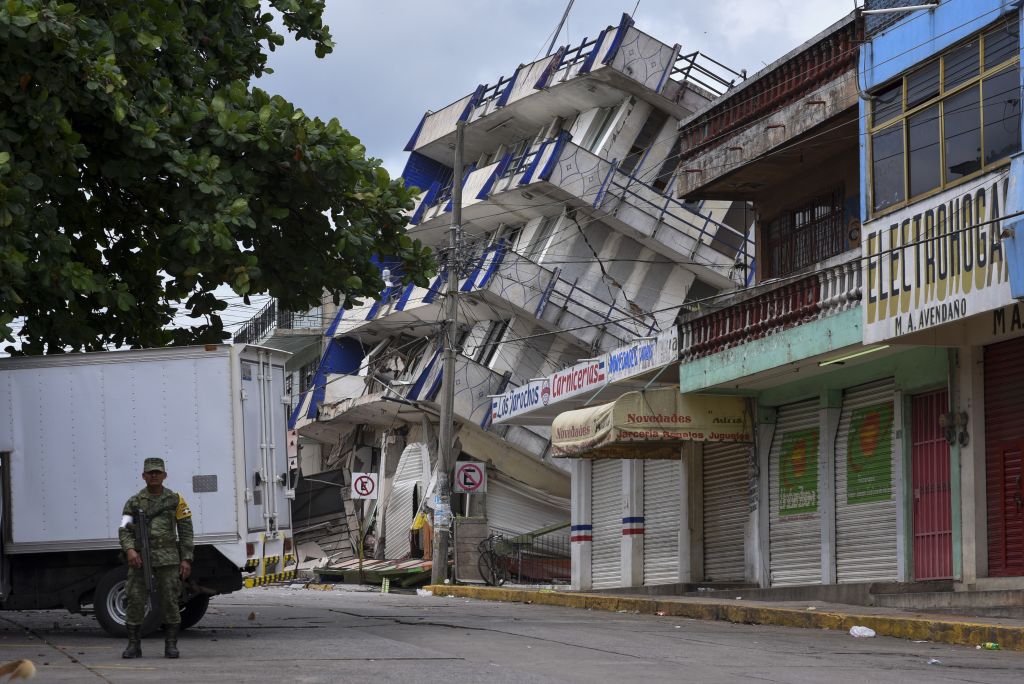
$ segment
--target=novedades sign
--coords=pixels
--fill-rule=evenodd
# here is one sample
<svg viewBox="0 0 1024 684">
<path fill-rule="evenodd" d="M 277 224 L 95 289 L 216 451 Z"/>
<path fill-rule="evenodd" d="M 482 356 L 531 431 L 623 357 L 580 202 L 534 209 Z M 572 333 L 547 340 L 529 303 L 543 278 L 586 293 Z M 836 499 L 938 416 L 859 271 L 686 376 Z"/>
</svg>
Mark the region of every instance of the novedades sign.
<svg viewBox="0 0 1024 684">
<path fill-rule="evenodd" d="M 1008 175 L 1004 172 L 986 178 L 980 186 L 950 190 L 865 225 L 864 256 L 862 269 L 864 286 L 864 343 L 878 342 L 957 320 L 1003 306 L 1010 300 L 1007 264 L 1000 237 L 1001 223 L 998 219 L 1005 213 Z"/>
</svg>

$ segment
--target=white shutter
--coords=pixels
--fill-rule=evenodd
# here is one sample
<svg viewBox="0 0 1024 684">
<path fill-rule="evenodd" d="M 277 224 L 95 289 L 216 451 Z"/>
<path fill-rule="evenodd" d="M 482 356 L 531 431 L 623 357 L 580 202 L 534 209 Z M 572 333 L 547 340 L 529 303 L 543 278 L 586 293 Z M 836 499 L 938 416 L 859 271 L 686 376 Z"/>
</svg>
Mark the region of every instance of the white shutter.
<svg viewBox="0 0 1024 684">
<path fill-rule="evenodd" d="M 717 582 L 728 581 L 741 581 L 745 579 L 745 539 L 749 510 L 748 488 L 750 444 L 724 443 L 705 443 L 703 451 L 703 494 L 704 580 Z"/>
<path fill-rule="evenodd" d="M 499 480 L 495 476 L 488 479 L 488 492 L 484 495 L 489 528 L 498 532 L 516 535 L 537 530 L 558 523 L 569 523 L 570 517 L 569 501 L 565 499 L 565 506 L 561 507 L 531 497 L 527 492 Z"/>
<path fill-rule="evenodd" d="M 769 533 L 771 586 L 782 586 L 821 583 L 821 547 L 820 508 L 808 513 L 780 515 L 780 458 L 783 444 L 788 434 L 810 430 L 820 431 L 819 420 L 818 399 L 780 407 L 778 411 L 777 422 L 771 449 L 769 470 L 770 504 Z M 818 460 L 821 451 L 819 434 Z"/>
<path fill-rule="evenodd" d="M 679 581 L 679 538 L 681 525 L 682 487 L 682 460 L 644 460 L 643 465 L 643 503 L 645 536 L 643 549 L 644 585 L 675 583 Z"/>
<path fill-rule="evenodd" d="M 592 506 L 591 520 L 592 524 L 592 555 L 591 564 L 593 589 L 616 587 L 621 584 L 621 568 L 623 489 L 622 473 L 623 469 L 622 461 L 615 459 L 593 461 L 591 498 Z"/>
<path fill-rule="evenodd" d="M 836 566 L 838 582 L 896 581 L 898 577 L 897 562 L 897 503 L 895 488 L 897 467 L 894 439 L 894 383 L 892 378 L 845 390 L 835 449 L 836 535 Z M 851 434 L 857 416 L 863 429 L 853 434 L 855 453 L 854 461 L 848 461 Z M 851 494 L 848 478 L 852 472 L 854 479 L 853 490 Z M 862 457 L 857 452 L 875 455 Z"/>
<path fill-rule="evenodd" d="M 424 475 L 424 463 L 425 449 L 421 443 L 408 444 L 401 454 L 392 482 L 391 490 L 384 509 L 385 558 L 390 559 L 398 559 L 406 557 L 411 551 L 409 533 L 413 520 L 413 493 L 416 486 L 422 482 Z"/>
</svg>

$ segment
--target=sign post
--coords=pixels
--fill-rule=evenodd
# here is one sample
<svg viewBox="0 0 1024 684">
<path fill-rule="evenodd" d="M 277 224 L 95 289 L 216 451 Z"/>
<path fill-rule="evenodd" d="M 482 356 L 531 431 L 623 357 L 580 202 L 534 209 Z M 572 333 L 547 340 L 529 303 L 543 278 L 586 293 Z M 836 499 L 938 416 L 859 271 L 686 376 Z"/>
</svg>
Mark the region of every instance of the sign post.
<svg viewBox="0 0 1024 684">
<path fill-rule="evenodd" d="M 378 473 L 352 473 L 351 500 L 376 500 L 378 496 Z M 364 534 L 363 505 L 356 506 L 357 514 L 359 542 L 358 546 L 359 568 L 359 575 L 360 583 L 364 582 L 363 566 L 364 554 Z"/>
</svg>

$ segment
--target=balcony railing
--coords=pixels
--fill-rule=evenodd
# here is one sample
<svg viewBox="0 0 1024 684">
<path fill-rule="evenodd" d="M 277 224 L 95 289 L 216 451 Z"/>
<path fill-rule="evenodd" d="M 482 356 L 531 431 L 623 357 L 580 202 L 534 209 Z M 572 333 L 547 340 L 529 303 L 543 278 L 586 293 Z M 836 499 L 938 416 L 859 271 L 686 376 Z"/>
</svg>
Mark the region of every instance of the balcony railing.
<svg viewBox="0 0 1024 684">
<path fill-rule="evenodd" d="M 277 299 L 271 299 L 257 314 L 243 325 L 236 333 L 233 341 L 238 344 L 257 344 L 263 342 L 277 330 L 302 331 L 308 331 L 312 334 L 323 330 L 323 322 L 322 307 L 317 307 L 303 313 L 298 313 L 278 308 Z"/>
<path fill-rule="evenodd" d="M 723 309 L 686 320 L 680 327 L 680 348 L 682 361 L 691 361 L 817 319 L 827 317 L 858 306 L 862 295 L 861 273 L 857 261 L 827 267 L 817 273 L 792 282 L 782 283 L 768 291 L 761 291 Z"/>
</svg>

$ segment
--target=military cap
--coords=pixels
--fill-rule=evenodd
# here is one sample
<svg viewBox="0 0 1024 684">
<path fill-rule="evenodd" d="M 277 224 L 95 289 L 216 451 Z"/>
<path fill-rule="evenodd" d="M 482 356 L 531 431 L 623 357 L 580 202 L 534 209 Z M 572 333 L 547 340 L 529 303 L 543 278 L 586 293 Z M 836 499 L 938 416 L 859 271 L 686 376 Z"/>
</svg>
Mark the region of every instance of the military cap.
<svg viewBox="0 0 1024 684">
<path fill-rule="evenodd" d="M 154 457 L 150 458 L 145 458 L 143 472 L 149 472 L 155 470 L 166 472 L 164 461 L 162 458 L 157 458 Z"/>
</svg>

